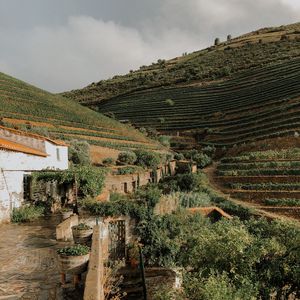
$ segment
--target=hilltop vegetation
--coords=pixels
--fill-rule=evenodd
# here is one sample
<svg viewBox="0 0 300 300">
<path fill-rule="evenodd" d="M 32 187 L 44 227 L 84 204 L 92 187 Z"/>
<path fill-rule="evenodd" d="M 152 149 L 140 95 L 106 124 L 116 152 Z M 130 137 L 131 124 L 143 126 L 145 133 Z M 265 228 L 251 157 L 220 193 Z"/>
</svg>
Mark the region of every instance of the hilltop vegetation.
<svg viewBox="0 0 300 300">
<path fill-rule="evenodd" d="M 158 149 L 163 148 L 157 143 L 147 138 L 142 134 L 131 127 L 127 125 L 123 125 L 116 121 L 70 100 L 57 95 L 54 95 L 18 80 L 4 74 L 0 72 L 0 114 L 2 125 L 15 127 L 44 135 L 48 135 L 53 138 L 67 140 L 77 139 L 87 141 L 91 144 L 111 148 L 120 149 L 135 148 Z"/>
<path fill-rule="evenodd" d="M 133 71 L 131 70 L 129 74 L 122 76 L 115 76 L 111 79 L 101 81 L 97 83 L 93 83 L 85 88 L 64 93 L 62 95 L 90 106 L 95 106 L 103 101 L 123 94 L 127 94 L 134 91 L 143 90 L 156 87 L 168 86 L 176 84 L 192 84 L 196 82 L 209 82 L 217 80 L 221 80 L 240 71 L 267 65 L 271 65 L 280 61 L 286 61 L 293 57 L 299 56 L 300 27 L 300 22 L 293 25 L 262 29 L 236 38 L 229 38 L 229 40 L 203 50 L 198 51 L 168 60 L 161 59 L 149 66 L 141 66 L 139 70 Z"/>
<path fill-rule="evenodd" d="M 229 147 L 239 144 L 276 137 L 299 135 L 300 123 L 299 115 L 300 77 L 300 23 L 274 28 L 262 29 L 227 41 L 203 50 L 167 61 L 160 60 L 155 64 L 130 73 L 124 76 L 116 76 L 112 79 L 93 84 L 81 90 L 72 91 L 63 95 L 91 107 L 117 119 L 128 120 L 137 127 L 153 128 L 171 135 L 176 131 L 180 131 L 182 136 L 191 137 L 193 141 L 202 144 L 211 144 L 222 147 Z M 180 148 L 180 139 L 173 138 L 173 148 Z"/>
</svg>

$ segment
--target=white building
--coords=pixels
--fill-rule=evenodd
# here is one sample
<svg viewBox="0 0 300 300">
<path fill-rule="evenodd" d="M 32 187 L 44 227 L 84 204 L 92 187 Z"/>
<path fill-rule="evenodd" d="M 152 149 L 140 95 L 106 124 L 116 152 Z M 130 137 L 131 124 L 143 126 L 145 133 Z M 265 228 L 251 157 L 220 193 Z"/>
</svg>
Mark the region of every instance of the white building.
<svg viewBox="0 0 300 300">
<path fill-rule="evenodd" d="M 0 126 L 0 222 L 9 221 L 12 209 L 20 206 L 24 199 L 24 178 L 33 171 L 38 171 L 46 169 L 57 170 L 63 170 L 68 169 L 68 147 L 64 144 L 39 135 L 29 133 Z"/>
</svg>

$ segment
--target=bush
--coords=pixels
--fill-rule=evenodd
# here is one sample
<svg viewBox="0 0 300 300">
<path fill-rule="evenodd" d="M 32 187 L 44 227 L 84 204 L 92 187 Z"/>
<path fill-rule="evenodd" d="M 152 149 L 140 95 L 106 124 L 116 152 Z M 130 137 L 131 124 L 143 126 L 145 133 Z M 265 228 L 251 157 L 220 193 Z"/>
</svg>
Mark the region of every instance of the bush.
<svg viewBox="0 0 300 300">
<path fill-rule="evenodd" d="M 62 248 L 59 248 L 57 251 L 58 254 L 69 256 L 79 256 L 88 254 L 90 252 L 90 248 L 89 247 L 84 245 L 77 244 L 75 245 Z"/>
<path fill-rule="evenodd" d="M 164 146 L 169 148 L 170 146 L 170 141 L 171 137 L 170 136 L 162 135 L 158 137 L 158 139 L 160 143 Z"/>
<path fill-rule="evenodd" d="M 13 209 L 11 217 L 11 221 L 14 223 L 18 223 L 29 222 L 39 218 L 40 217 L 44 214 L 44 209 L 43 207 L 35 206 L 21 206 L 23 207 Z"/>
<path fill-rule="evenodd" d="M 183 154 L 181 153 L 177 153 L 174 155 L 174 159 L 177 160 L 184 160 L 185 158 Z"/>
<path fill-rule="evenodd" d="M 144 150 L 136 150 L 135 152 L 137 159 L 135 164 L 144 167 L 148 167 L 153 168 L 157 167 L 160 163 L 161 162 L 160 157 L 157 153 L 153 152 L 149 152 Z"/>
<path fill-rule="evenodd" d="M 90 196 L 94 197 L 97 196 L 101 193 L 103 186 L 104 188 L 104 183 L 106 172 L 105 168 L 101 168 L 89 166 L 73 166 L 69 169 L 61 172 L 39 172 L 33 173 L 34 180 L 47 182 L 48 181 L 56 181 L 60 184 L 71 184 L 75 185 L 76 182 L 79 191 L 86 197 Z"/>
<path fill-rule="evenodd" d="M 211 164 L 212 160 L 208 155 L 201 153 L 196 153 L 198 154 L 194 155 L 192 159 L 196 162 L 198 167 L 203 168 Z"/>
<path fill-rule="evenodd" d="M 136 162 L 137 158 L 136 154 L 132 151 L 125 151 L 127 152 L 123 152 L 119 153 L 118 157 L 118 161 L 125 164 L 134 164 Z"/>
<path fill-rule="evenodd" d="M 109 157 L 104 159 L 103 159 L 102 163 L 107 166 L 115 165 L 115 160 L 113 158 Z"/>
<path fill-rule="evenodd" d="M 84 165 L 88 165 L 91 163 L 90 156 L 90 147 L 88 143 L 84 141 L 82 141 L 72 140 L 70 143 L 68 152 L 69 158 L 69 160 L 75 164 Z"/>
<path fill-rule="evenodd" d="M 171 99 L 166 99 L 165 102 L 168 106 L 174 106 L 175 102 Z"/>
</svg>

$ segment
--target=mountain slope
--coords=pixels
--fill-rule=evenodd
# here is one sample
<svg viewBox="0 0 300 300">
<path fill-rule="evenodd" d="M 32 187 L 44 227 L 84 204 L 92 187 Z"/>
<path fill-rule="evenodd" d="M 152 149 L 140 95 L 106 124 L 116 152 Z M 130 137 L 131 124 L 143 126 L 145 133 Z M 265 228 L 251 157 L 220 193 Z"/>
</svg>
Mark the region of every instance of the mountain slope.
<svg viewBox="0 0 300 300">
<path fill-rule="evenodd" d="M 86 105 L 95 107 L 101 102 L 117 96 L 130 93 L 136 91 L 157 87 L 175 85 L 191 85 L 196 83 L 207 84 L 219 80 L 224 80 L 241 71 L 268 65 L 275 64 L 282 61 L 287 61 L 291 58 L 300 56 L 300 23 L 290 25 L 273 28 L 267 28 L 258 30 L 227 41 L 200 51 L 178 57 L 167 61 L 161 60 L 149 66 L 142 66 L 139 70 L 133 71 L 126 75 L 122 76 L 115 76 L 111 79 L 93 83 L 85 88 L 64 93 L 63 95 Z"/>
<path fill-rule="evenodd" d="M 227 146 L 275 137 L 297 135 L 300 127 L 300 23 L 274 28 L 265 28 L 239 37 L 200 51 L 167 61 L 160 60 L 158 63 L 123 76 L 116 76 L 112 79 L 93 84 L 81 90 L 72 91 L 63 95 L 90 107 L 117 118 L 129 120 L 138 127 L 154 127 L 161 131 L 172 135 L 179 132 L 182 136 L 195 138 L 200 144 L 213 144 L 217 146 Z"/>
<path fill-rule="evenodd" d="M 4 74 L 0 72 L 0 116 L 3 124 L 7 126 L 14 126 L 22 129 L 49 135 L 53 138 L 68 140 L 73 139 L 85 140 L 94 145 L 110 148 L 119 149 L 136 148 L 159 149 L 162 147 L 157 143 L 148 139 L 143 135 L 129 126 L 123 125 L 116 121 L 106 117 L 90 109 L 63 97 L 49 93 Z"/>
</svg>

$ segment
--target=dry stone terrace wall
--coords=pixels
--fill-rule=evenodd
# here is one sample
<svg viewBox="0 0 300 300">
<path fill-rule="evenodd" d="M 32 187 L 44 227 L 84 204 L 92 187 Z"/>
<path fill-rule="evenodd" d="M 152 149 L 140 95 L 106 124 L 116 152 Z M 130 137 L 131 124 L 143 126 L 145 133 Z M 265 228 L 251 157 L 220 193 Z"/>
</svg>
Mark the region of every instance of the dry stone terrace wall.
<svg viewBox="0 0 300 300">
<path fill-rule="evenodd" d="M 159 167 L 154 170 L 146 170 L 142 172 L 132 174 L 120 175 L 109 174 L 106 178 L 105 185 L 106 189 L 111 192 L 115 192 L 124 194 L 134 192 L 138 187 L 147 185 L 149 183 L 156 183 L 160 181 L 163 177 L 167 176 L 171 176 L 175 175 L 176 171 L 176 161 L 172 161 L 168 163 Z"/>
</svg>

